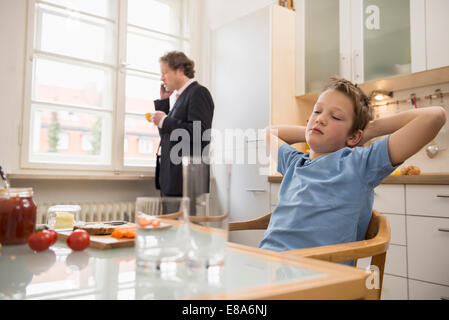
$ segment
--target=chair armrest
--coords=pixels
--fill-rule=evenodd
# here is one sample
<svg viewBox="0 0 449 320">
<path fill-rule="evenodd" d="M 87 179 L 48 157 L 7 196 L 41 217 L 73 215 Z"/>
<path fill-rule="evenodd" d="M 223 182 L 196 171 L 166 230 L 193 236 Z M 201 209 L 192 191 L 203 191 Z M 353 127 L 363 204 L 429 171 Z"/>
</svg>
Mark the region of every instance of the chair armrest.
<svg viewBox="0 0 449 320">
<path fill-rule="evenodd" d="M 284 251 L 284 253 L 297 256 L 317 259 L 320 260 L 332 262 L 341 262 L 363 258 L 370 257 L 387 251 L 389 245 L 389 241 L 368 240 L 359 241 L 350 243 L 340 244 L 310 248 L 292 250 Z"/>
<path fill-rule="evenodd" d="M 246 230 L 262 230 L 267 228 L 271 217 L 271 212 L 263 216 L 252 220 L 239 222 L 230 222 L 229 225 L 229 231 Z"/>
<path fill-rule="evenodd" d="M 341 262 L 374 256 L 386 252 L 389 246 L 391 232 L 389 224 L 385 217 L 382 217 L 380 222 L 379 233 L 372 239 L 340 244 L 293 250 L 283 251 L 286 253 L 298 256 L 312 258 L 332 262 Z"/>
</svg>

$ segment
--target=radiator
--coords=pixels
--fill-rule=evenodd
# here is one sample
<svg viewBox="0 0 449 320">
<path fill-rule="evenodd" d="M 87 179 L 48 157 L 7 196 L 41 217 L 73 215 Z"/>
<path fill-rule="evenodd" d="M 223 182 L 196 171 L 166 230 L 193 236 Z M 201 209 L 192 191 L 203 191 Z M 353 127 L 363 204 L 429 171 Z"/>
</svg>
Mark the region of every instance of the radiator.
<svg viewBox="0 0 449 320">
<path fill-rule="evenodd" d="M 87 222 L 102 221 L 126 221 L 135 222 L 135 202 L 100 202 L 96 203 L 88 202 L 83 203 L 77 202 L 54 203 L 50 202 L 46 202 L 42 203 L 37 203 L 37 213 L 36 224 L 43 224 L 47 223 L 47 211 L 49 207 L 56 205 L 79 205 L 81 208 L 79 220 Z"/>
</svg>

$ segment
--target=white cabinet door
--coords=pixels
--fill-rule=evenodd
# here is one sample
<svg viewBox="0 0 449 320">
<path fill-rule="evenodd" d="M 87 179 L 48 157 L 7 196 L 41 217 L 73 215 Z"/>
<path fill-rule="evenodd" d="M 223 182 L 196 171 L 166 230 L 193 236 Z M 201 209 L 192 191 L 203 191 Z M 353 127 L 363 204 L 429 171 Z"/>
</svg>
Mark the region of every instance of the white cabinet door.
<svg viewBox="0 0 449 320">
<path fill-rule="evenodd" d="M 449 21 L 448 17 L 449 9 L 449 1 L 445 0 L 426 0 L 426 24 L 427 22 L 426 31 L 427 55 L 427 69 L 431 69 L 443 67 L 449 65 L 449 40 L 448 36 L 449 26 Z"/>
<path fill-rule="evenodd" d="M 413 280 L 409 280 L 409 292 L 410 300 L 449 300 L 449 286 L 444 286 Z"/>
<path fill-rule="evenodd" d="M 384 300 L 408 300 L 408 295 L 407 278 L 405 278 L 389 275 L 384 275 L 383 284 L 382 288 L 381 299 Z"/>
<path fill-rule="evenodd" d="M 407 257 L 406 252 L 407 248 L 404 246 L 394 245 L 390 245 L 387 252 L 385 268 L 384 273 L 398 276 L 407 277 Z"/>
<path fill-rule="evenodd" d="M 387 219 L 390 225 L 391 235 L 390 244 L 406 246 L 406 230 L 405 215 L 391 214 L 383 214 Z"/>
<path fill-rule="evenodd" d="M 405 214 L 404 185 L 388 184 L 382 184 L 375 188 L 374 193 L 374 201 L 373 208 L 381 213 Z"/>
<path fill-rule="evenodd" d="M 445 217 L 449 218 L 449 186 L 445 185 L 406 185 L 406 199 L 407 215 L 421 215 L 437 217 Z"/>
<path fill-rule="evenodd" d="M 340 55 L 344 53 L 342 52 L 340 35 L 347 35 L 349 31 L 341 31 L 339 13 L 342 6 L 341 1 L 329 0 L 300 0 L 296 2 L 296 45 L 297 57 L 296 62 L 297 68 L 296 91 L 297 95 L 322 90 L 329 77 L 336 74 L 341 75 L 340 61 Z M 347 10 L 348 16 L 350 15 L 349 10 Z M 345 3 L 350 0 L 344 0 Z"/>
<path fill-rule="evenodd" d="M 368 0 L 297 0 L 296 4 L 297 20 L 296 26 L 297 40 L 297 84 L 296 91 L 297 95 L 321 90 L 331 75 L 337 74 L 355 83 L 360 83 L 396 75 L 422 71 L 426 70 L 426 25 L 425 0 L 400 0 L 390 1 Z M 442 9 L 439 13 L 442 19 L 447 11 L 447 3 L 439 5 Z M 440 59 L 448 59 L 444 54 L 447 50 L 441 50 Z M 442 21 L 436 25 L 440 29 L 448 24 Z M 443 41 L 439 48 L 449 46 L 448 41 Z M 433 39 L 431 43 L 437 42 Z M 447 0 L 438 0 L 442 2 Z"/>
<path fill-rule="evenodd" d="M 408 278 L 431 282 L 444 285 L 449 285 L 449 219 L 445 218 L 433 218 L 425 217 L 407 216 L 407 238 L 408 260 Z"/>
<path fill-rule="evenodd" d="M 410 0 L 381 1 L 375 0 L 351 0 L 352 20 L 352 36 L 353 82 L 358 83 L 385 78 L 398 74 L 411 73 L 411 66 L 412 60 L 411 53 L 411 32 L 410 28 L 412 15 L 411 14 Z"/>
<path fill-rule="evenodd" d="M 233 165 L 230 188 L 230 216 L 229 221 L 247 221 L 264 215 L 270 211 L 269 198 L 269 184 L 266 176 L 259 173 L 260 165 Z M 229 236 L 230 241 L 256 247 L 262 238 L 264 231 L 232 231 Z"/>
</svg>

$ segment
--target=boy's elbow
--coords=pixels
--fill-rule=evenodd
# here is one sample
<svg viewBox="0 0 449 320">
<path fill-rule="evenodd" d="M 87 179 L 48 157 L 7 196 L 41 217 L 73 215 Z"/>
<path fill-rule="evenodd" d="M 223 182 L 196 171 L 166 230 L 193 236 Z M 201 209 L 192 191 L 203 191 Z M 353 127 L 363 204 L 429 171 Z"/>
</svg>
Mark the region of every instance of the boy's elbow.
<svg viewBox="0 0 449 320">
<path fill-rule="evenodd" d="M 446 122 L 447 118 L 446 110 L 443 107 L 439 106 L 437 107 L 435 107 L 435 122 L 438 129 L 441 129 Z"/>
</svg>

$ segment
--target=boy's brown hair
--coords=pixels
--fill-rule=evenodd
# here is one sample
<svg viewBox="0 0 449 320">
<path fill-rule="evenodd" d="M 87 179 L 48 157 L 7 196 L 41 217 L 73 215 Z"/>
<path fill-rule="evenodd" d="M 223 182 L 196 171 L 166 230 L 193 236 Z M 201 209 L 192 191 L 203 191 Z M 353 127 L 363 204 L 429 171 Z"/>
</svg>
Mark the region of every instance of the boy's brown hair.
<svg viewBox="0 0 449 320">
<path fill-rule="evenodd" d="M 175 70 L 182 68 L 185 76 L 186 76 L 191 79 L 193 78 L 195 73 L 194 66 L 194 61 L 189 59 L 183 52 L 177 51 L 173 51 L 166 53 L 164 56 L 160 57 L 159 61 L 167 63 L 170 68 L 170 69 Z"/>
<path fill-rule="evenodd" d="M 369 97 L 358 87 L 351 82 L 343 78 L 336 76 L 332 76 L 326 86 L 324 87 L 323 92 L 327 90 L 335 90 L 341 92 L 351 99 L 353 103 L 354 107 L 354 119 L 350 134 L 357 132 L 357 130 L 364 130 L 369 121 L 373 119 L 371 102 Z"/>
</svg>

